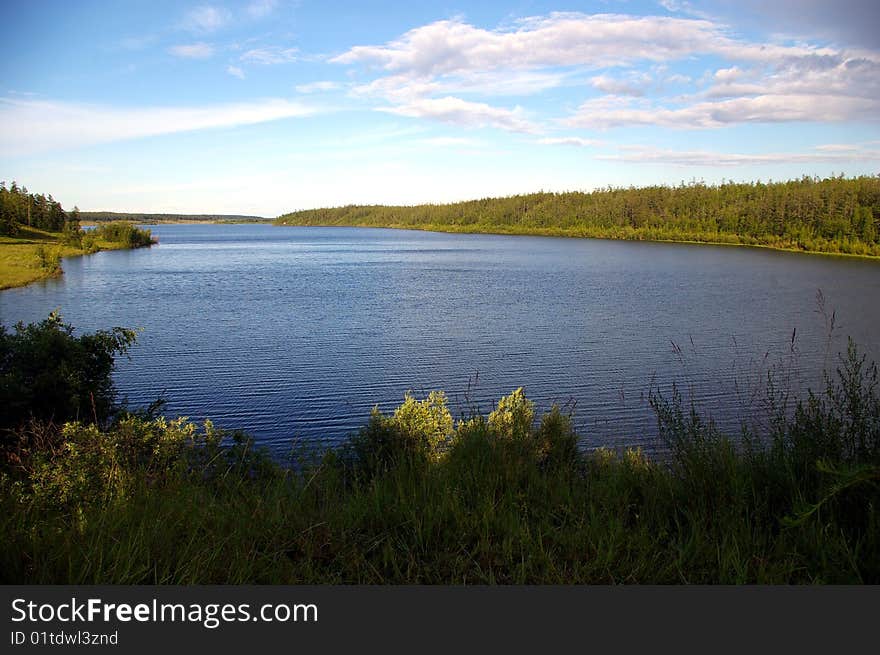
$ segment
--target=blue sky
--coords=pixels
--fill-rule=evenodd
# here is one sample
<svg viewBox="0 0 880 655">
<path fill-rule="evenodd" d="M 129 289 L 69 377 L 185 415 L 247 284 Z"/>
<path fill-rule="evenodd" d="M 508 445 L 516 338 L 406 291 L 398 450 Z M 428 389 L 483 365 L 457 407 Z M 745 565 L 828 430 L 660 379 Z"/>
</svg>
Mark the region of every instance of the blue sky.
<svg viewBox="0 0 880 655">
<path fill-rule="evenodd" d="M 0 177 L 55 196 L 67 209 L 275 215 L 295 209 L 346 204 L 440 202 L 543 190 L 561 191 L 688 181 L 786 179 L 803 175 L 878 174 L 880 164 L 880 4 L 871 0 L 686 1 L 682 0 L 566 2 L 344 2 L 300 0 L 74 2 L 35 0 L 5 4 L 0 36 Z"/>
</svg>

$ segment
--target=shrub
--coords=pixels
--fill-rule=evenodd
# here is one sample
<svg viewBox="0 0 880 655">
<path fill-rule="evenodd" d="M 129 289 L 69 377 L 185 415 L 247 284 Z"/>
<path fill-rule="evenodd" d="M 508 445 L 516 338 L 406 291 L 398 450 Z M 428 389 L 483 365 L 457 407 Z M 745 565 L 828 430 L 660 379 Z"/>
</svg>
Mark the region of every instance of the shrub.
<svg viewBox="0 0 880 655">
<path fill-rule="evenodd" d="M 153 241 L 150 230 L 141 229 L 131 223 L 123 221 L 115 221 L 98 226 L 94 231 L 97 237 L 102 238 L 115 243 L 119 243 L 131 248 L 147 246 L 151 245 Z"/>
<path fill-rule="evenodd" d="M 269 477 L 280 471 L 263 450 L 254 447 L 252 440 L 239 432 L 232 433 L 217 429 L 207 420 L 201 428 L 184 417 L 169 420 L 164 417 L 150 418 L 134 414 L 125 414 L 106 429 L 77 422 L 68 422 L 60 429 L 60 443 L 53 449 L 37 453 L 26 469 L 30 493 L 35 500 L 48 506 L 69 508 L 99 502 L 107 503 L 125 498 L 141 485 L 160 486 L 175 480 L 193 479 L 200 482 L 229 477 L 238 480 Z"/>
<path fill-rule="evenodd" d="M 570 415 L 564 414 L 559 406 L 554 404 L 549 412 L 542 416 L 539 427 L 534 433 L 536 456 L 541 463 L 552 466 L 579 461 L 578 438 L 574 430 Z"/>
<path fill-rule="evenodd" d="M 418 400 L 409 393 L 405 394 L 404 403 L 394 410 L 393 416 L 386 416 L 376 407 L 372 410 L 368 424 L 352 437 L 340 455 L 339 463 L 362 476 L 371 477 L 402 463 L 423 463 L 439 460 L 449 449 L 454 438 L 453 421 L 444 392 L 432 391 L 424 400 Z"/>
<path fill-rule="evenodd" d="M 115 393 L 111 378 L 115 355 L 126 352 L 137 336 L 133 330 L 117 328 L 74 337 L 72 326 L 63 323 L 60 313 L 53 312 L 43 322 L 26 325 L 19 323 L 11 334 L 0 324 L 0 408 L 0 434 L 23 426 L 32 419 L 60 424 L 72 420 L 103 422 L 111 415 Z M 8 440 L 4 438 L 3 450 L 8 446 Z"/>
<path fill-rule="evenodd" d="M 36 247 L 35 252 L 37 259 L 37 263 L 39 268 L 44 270 L 51 275 L 59 274 L 61 271 L 61 258 L 60 251 L 56 248 L 49 248 L 41 244 Z"/>
<path fill-rule="evenodd" d="M 453 433 L 453 420 L 447 405 L 447 399 L 443 391 L 432 391 L 424 400 L 418 400 L 407 392 L 403 404 L 396 409 L 393 415 L 393 423 L 407 441 L 412 442 L 412 448 L 418 451 L 423 451 L 431 458 L 437 458 L 448 449 Z"/>
<path fill-rule="evenodd" d="M 534 404 L 526 398 L 522 386 L 507 396 L 500 399 L 497 408 L 488 416 L 488 425 L 490 429 L 496 436 L 511 439 L 524 439 L 530 435 L 534 417 Z"/>
</svg>

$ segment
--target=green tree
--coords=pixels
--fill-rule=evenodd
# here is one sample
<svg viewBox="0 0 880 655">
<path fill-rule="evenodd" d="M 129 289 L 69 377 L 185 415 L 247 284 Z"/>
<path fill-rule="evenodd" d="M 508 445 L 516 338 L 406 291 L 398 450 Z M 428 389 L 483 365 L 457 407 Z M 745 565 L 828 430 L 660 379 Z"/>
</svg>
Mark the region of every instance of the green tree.
<svg viewBox="0 0 880 655">
<path fill-rule="evenodd" d="M 17 324 L 12 333 L 0 324 L 0 433 L 17 429 L 32 419 L 61 423 L 72 420 L 103 422 L 111 415 L 114 407 L 115 392 L 111 377 L 116 355 L 124 353 L 136 341 L 135 331 L 119 327 L 74 337 L 73 328 L 63 322 L 59 313 L 53 311 L 46 320 L 33 324 Z"/>
</svg>

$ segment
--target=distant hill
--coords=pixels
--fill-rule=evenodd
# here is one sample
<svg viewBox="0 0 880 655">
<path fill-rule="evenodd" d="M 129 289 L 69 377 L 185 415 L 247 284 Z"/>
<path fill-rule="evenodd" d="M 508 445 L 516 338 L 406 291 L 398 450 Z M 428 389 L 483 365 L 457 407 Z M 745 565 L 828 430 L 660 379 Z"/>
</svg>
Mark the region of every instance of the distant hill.
<svg viewBox="0 0 880 655">
<path fill-rule="evenodd" d="M 138 213 L 110 212 L 94 212 L 82 211 L 79 215 L 82 222 L 130 221 L 140 223 L 181 222 L 268 222 L 272 220 L 259 216 L 200 214 L 192 215 L 184 214 Z"/>
</svg>

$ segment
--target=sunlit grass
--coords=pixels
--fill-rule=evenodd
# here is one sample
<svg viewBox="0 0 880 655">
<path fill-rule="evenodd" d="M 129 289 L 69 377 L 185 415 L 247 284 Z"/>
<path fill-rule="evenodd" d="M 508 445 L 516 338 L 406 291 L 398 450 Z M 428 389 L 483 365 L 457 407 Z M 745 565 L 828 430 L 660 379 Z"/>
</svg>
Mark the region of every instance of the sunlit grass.
<svg viewBox="0 0 880 655">
<path fill-rule="evenodd" d="M 129 248 L 129 244 L 100 237 L 91 239 L 86 248 L 64 243 L 63 234 L 59 232 L 49 232 L 26 227 L 22 227 L 16 236 L 0 236 L 0 289 L 24 286 L 30 283 L 62 274 L 61 259 L 93 253 L 102 250 L 111 250 Z"/>
</svg>

